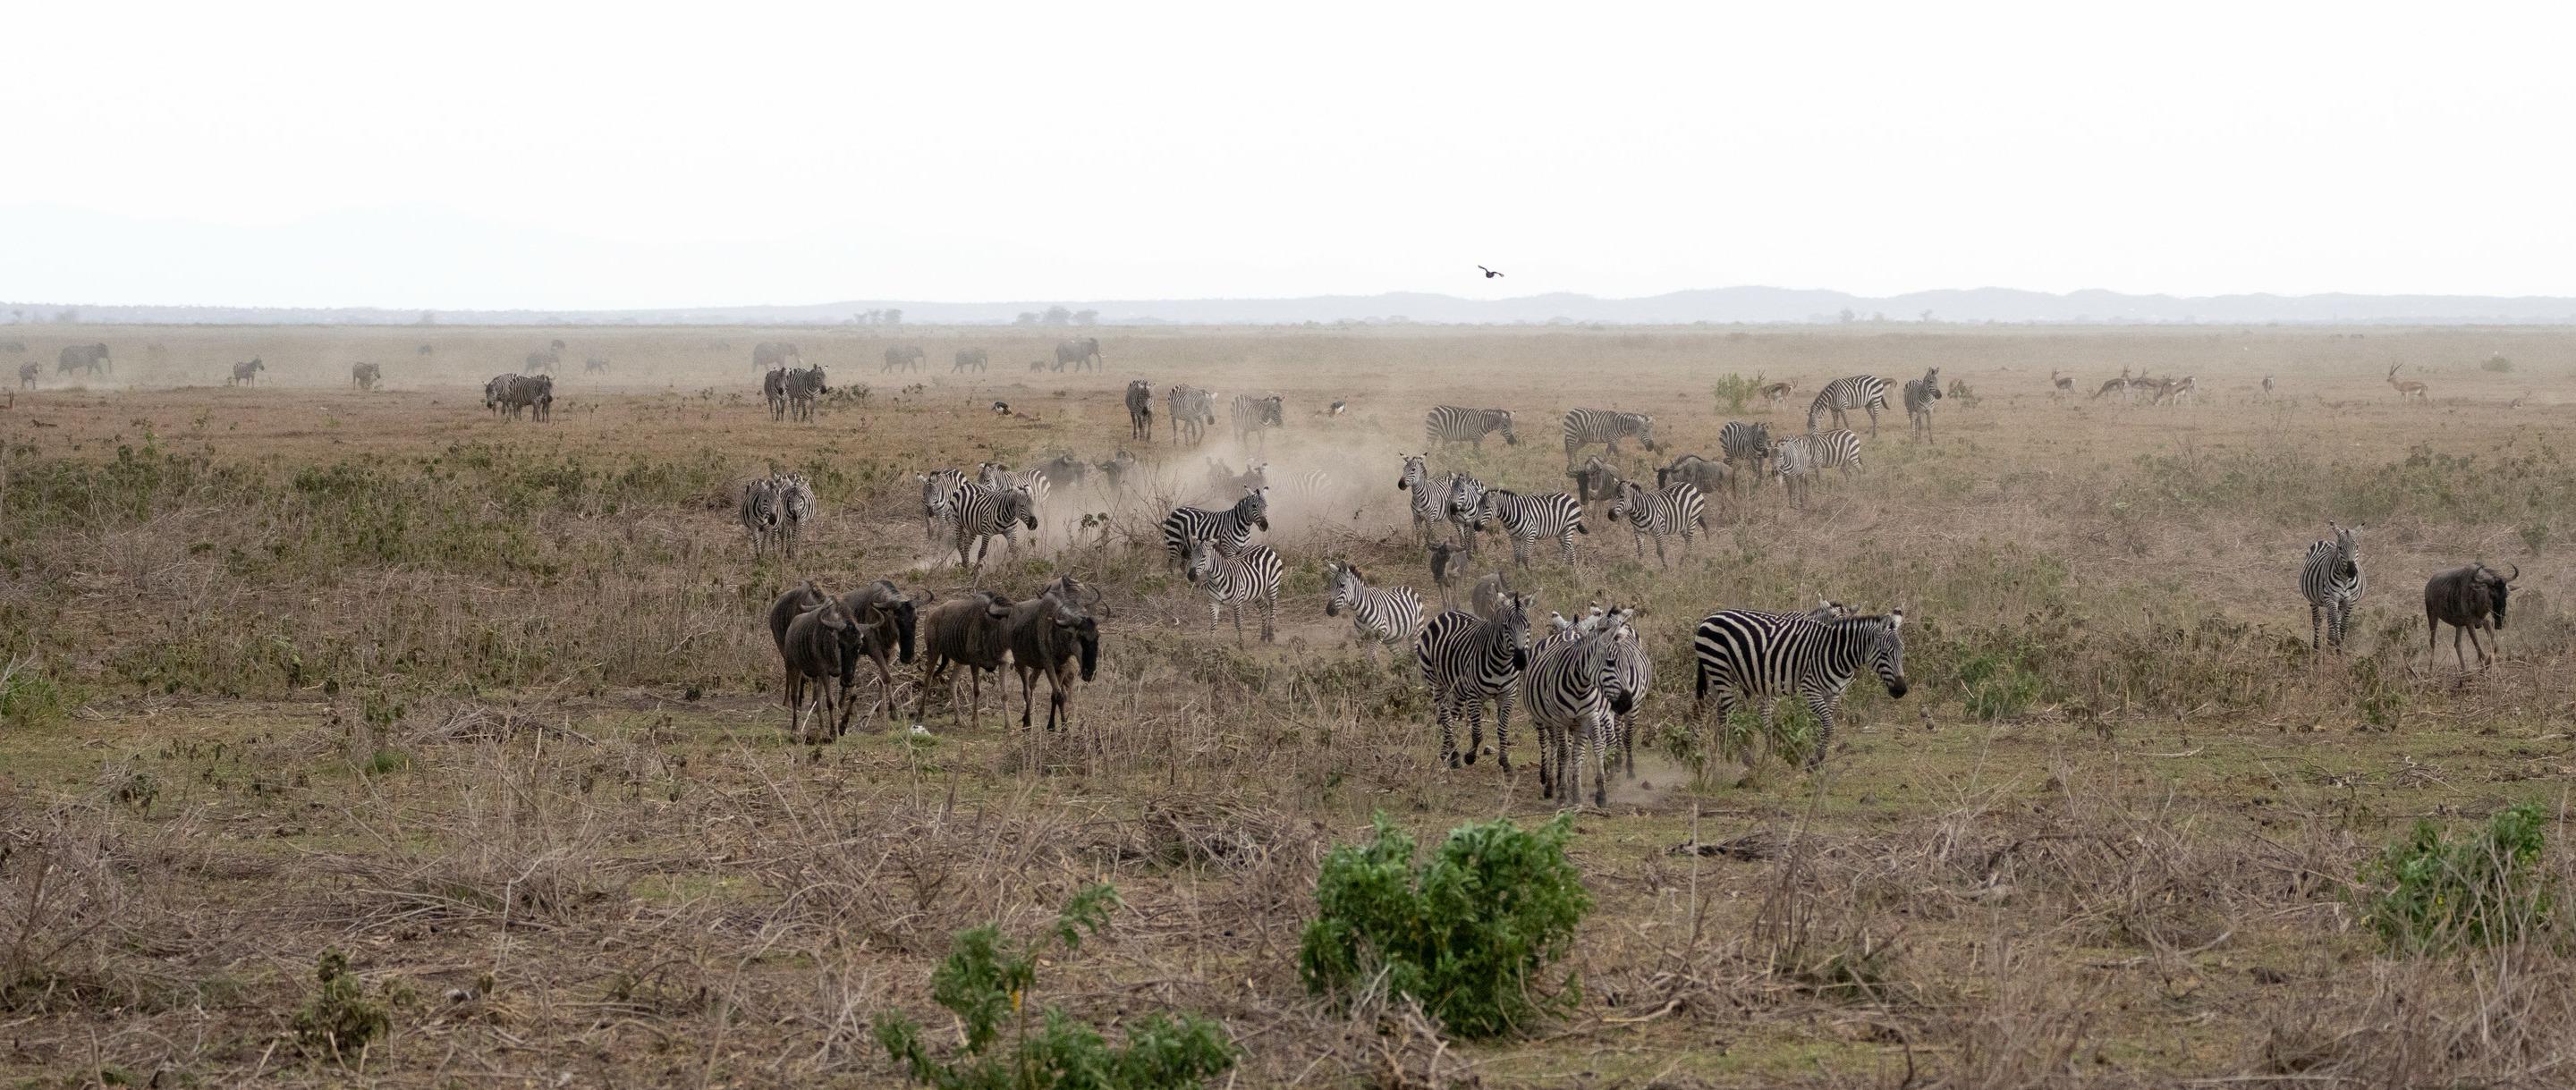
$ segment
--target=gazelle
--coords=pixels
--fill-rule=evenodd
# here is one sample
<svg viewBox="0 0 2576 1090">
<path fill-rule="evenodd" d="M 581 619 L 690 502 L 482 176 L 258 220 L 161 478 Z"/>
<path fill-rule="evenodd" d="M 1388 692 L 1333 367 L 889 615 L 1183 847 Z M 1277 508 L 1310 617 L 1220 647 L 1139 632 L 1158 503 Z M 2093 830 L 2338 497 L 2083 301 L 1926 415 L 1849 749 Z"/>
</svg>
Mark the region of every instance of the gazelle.
<svg viewBox="0 0 2576 1090">
<path fill-rule="evenodd" d="M 2392 363 L 2385 380 L 2396 390 L 2402 400 L 2410 396 L 2422 400 L 2426 398 L 2428 390 L 2424 382 L 2413 380 L 2399 380 L 2396 375 L 2400 365 Z"/>
<path fill-rule="evenodd" d="M 2071 395 L 2074 390 L 2074 380 L 2069 376 L 2064 376 L 2059 369 L 2052 369 L 2051 376 L 2052 387 L 2056 395 Z"/>
</svg>

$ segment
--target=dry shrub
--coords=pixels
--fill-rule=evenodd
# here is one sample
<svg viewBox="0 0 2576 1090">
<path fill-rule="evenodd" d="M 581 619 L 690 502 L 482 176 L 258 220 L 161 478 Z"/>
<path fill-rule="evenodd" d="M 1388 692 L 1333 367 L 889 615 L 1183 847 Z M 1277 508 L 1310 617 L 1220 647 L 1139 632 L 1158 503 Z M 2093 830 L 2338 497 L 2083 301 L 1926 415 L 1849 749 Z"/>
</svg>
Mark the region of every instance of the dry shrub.
<svg viewBox="0 0 2576 1090">
<path fill-rule="evenodd" d="M 162 959 L 197 948 L 200 929 L 152 892 L 164 883 L 172 854 L 149 846 L 140 847 L 102 806 L 67 806 L 22 816 L 0 808 L 0 1011 L 69 1008 L 109 1009 L 159 1006 L 179 985 Z"/>
<path fill-rule="evenodd" d="M 1957 1042 L 1956 1058 L 1942 1085 L 1983 1090 L 2016 1090 L 2027 1087 L 2057 1087 L 2080 1081 L 2076 1058 L 2093 1041 L 2101 984 L 2068 973 L 2064 962 L 2030 944 L 1998 932 L 1990 936 L 1979 951 L 1976 990 L 1945 1005 L 1943 1035 Z"/>
<path fill-rule="evenodd" d="M 2469 960 L 2372 960 L 2360 975 L 2346 971 L 2303 984 L 2256 1008 L 2258 1032 L 2251 1034 L 2251 1053 L 2242 1060 L 2244 1083 L 2265 1086 L 2264 1076 L 2280 1076 L 2279 1085 L 2556 1087 L 2566 1085 L 2569 1066 L 2576 1063 L 2576 962 L 2533 947 L 2501 947 Z"/>
<path fill-rule="evenodd" d="M 453 808 L 439 819 L 424 823 L 378 799 L 386 812 L 361 819 L 362 827 L 379 841 L 372 852 L 325 857 L 322 868 L 345 879 L 332 898 L 337 921 L 355 929 L 374 930 L 417 922 L 474 922 L 520 927 L 561 925 L 624 893 L 627 880 L 612 871 L 610 852 L 617 825 L 565 784 L 570 778 L 559 759 L 486 744 L 457 773 L 462 785 Z"/>
</svg>

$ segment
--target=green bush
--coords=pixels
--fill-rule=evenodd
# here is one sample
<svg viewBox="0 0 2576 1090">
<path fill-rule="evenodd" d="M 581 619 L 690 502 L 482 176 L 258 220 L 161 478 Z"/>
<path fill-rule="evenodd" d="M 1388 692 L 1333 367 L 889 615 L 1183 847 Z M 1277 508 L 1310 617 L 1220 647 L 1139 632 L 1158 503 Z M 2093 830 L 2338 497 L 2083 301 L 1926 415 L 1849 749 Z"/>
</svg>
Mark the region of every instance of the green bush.
<svg viewBox="0 0 2576 1090">
<path fill-rule="evenodd" d="M 2500 354 L 2496 354 L 2491 356 L 2480 365 L 2482 370 L 2497 373 L 2509 373 L 2513 368 L 2512 361 Z"/>
<path fill-rule="evenodd" d="M 1569 952 L 1576 926 L 1593 905 L 1564 849 L 1572 833 L 1571 815 L 1563 815 L 1535 830 L 1523 830 L 1507 820 L 1461 826 L 1450 833 L 1428 864 L 1416 869 L 1414 841 L 1380 814 L 1372 844 L 1337 846 L 1323 864 L 1317 891 L 1320 914 L 1303 932 L 1300 969 L 1310 991 L 1348 998 L 1381 982 L 1389 995 L 1412 997 L 1451 1033 L 1470 1038 L 1491 1037 L 1526 1026 L 1542 1014 L 1579 1001 L 1579 986 L 1571 973 L 1554 993 L 1542 992 L 1535 977 Z"/>
<path fill-rule="evenodd" d="M 1085 929 L 1097 935 L 1117 899 L 1113 888 L 1097 884 L 1070 899 L 1050 933 L 1028 942 L 1008 943 L 992 923 L 956 934 L 950 956 L 933 975 L 933 999 L 956 1016 L 966 1032 L 963 1052 L 944 1062 L 929 1055 L 919 1024 L 895 1011 L 882 1012 L 874 1022 L 878 1041 L 914 1082 L 949 1090 L 1145 1090 L 1195 1087 L 1233 1067 L 1236 1052 L 1217 1023 L 1186 1014 L 1175 1019 L 1153 1014 L 1129 1026 L 1124 1047 L 1110 1047 L 1097 1031 L 1050 1006 L 1034 1028 L 1029 1024 L 1036 967 L 1043 958 L 1078 949 Z M 1011 1039 L 1007 1049 L 995 1050 L 1007 1027 Z"/>
<path fill-rule="evenodd" d="M 294 1015 L 293 1026 L 299 1043 L 306 1055 L 344 1059 L 358 1054 L 367 1043 L 389 1031 L 391 1021 L 384 1005 L 368 998 L 361 982 L 349 972 L 346 956 L 334 948 L 324 950 L 317 963 L 318 993 Z"/>
<path fill-rule="evenodd" d="M 2539 867 L 2549 812 L 2537 802 L 2523 802 L 2493 815 L 2482 836 L 2451 843 L 2430 820 L 2419 821 L 2408 838 L 2386 848 L 2378 859 L 2362 867 L 2365 919 L 2389 950 L 2414 953 L 2514 941 L 2549 926 L 2553 903 L 2551 878 Z"/>
<path fill-rule="evenodd" d="M 1965 691 L 1965 710 L 1971 717 L 1988 722 L 2019 717 L 2041 698 L 2043 684 L 2041 676 L 2027 666 L 2019 649 L 1997 649 L 1975 652 L 1960 663 L 1958 672 Z"/>
<path fill-rule="evenodd" d="M 1724 405 L 1724 411 L 1731 413 L 1741 412 L 1763 383 L 1760 375 L 1748 379 L 1738 374 L 1731 373 L 1718 379 L 1713 389 L 1716 399 Z"/>
<path fill-rule="evenodd" d="M 0 665 L 0 722 L 19 727 L 33 727 L 47 725 L 63 717 L 65 703 L 60 688 L 28 661 Z"/>
</svg>

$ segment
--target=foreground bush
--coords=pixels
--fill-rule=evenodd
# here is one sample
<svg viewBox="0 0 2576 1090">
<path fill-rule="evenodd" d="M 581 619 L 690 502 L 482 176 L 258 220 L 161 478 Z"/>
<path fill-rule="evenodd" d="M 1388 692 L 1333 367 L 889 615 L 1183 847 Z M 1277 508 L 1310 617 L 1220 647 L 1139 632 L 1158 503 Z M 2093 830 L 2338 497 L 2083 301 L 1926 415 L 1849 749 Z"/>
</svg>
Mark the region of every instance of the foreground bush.
<svg viewBox="0 0 2576 1090">
<path fill-rule="evenodd" d="M 1536 989 L 1533 978 L 1569 952 L 1575 929 L 1592 904 L 1564 850 L 1571 833 L 1571 815 L 1563 815 L 1535 830 L 1523 830 L 1506 819 L 1454 829 L 1428 864 L 1416 870 L 1414 841 L 1379 815 L 1372 844 L 1338 846 L 1324 861 L 1318 886 L 1319 915 L 1303 933 L 1300 970 L 1311 991 L 1348 998 L 1381 985 L 1389 997 L 1412 997 L 1451 1033 L 1470 1038 L 1501 1035 L 1580 998 L 1572 974 L 1552 994 Z"/>
<path fill-rule="evenodd" d="M 1152 1014 L 1129 1027 L 1124 1048 L 1109 1046 L 1097 1031 L 1050 1006 L 1032 1028 L 1029 997 L 1040 958 L 1079 947 L 1084 929 L 1097 934 L 1117 896 L 1111 887 L 1099 884 L 1071 899 L 1050 933 L 1034 941 L 1010 944 L 992 924 L 956 934 L 950 956 L 933 975 L 933 997 L 962 1022 L 966 1036 L 963 1052 L 945 1062 L 931 1057 L 916 1022 L 894 1011 L 881 1014 L 874 1025 L 878 1041 L 914 1082 L 951 1090 L 1153 1090 L 1194 1087 L 1234 1066 L 1235 1052 L 1218 1023 L 1185 1014 L 1174 1020 Z M 1008 1021 L 1009 1047 L 995 1050 Z"/>
<path fill-rule="evenodd" d="M 2551 880 L 2539 865 L 2549 814 L 2539 803 L 2524 801 L 2494 815 L 2481 835 L 2452 844 L 2431 821 L 2418 821 L 2408 839 L 2387 847 L 2379 859 L 2363 867 L 2366 920 L 2390 950 L 2413 953 L 2520 940 L 2548 927 L 2552 910 Z"/>
</svg>

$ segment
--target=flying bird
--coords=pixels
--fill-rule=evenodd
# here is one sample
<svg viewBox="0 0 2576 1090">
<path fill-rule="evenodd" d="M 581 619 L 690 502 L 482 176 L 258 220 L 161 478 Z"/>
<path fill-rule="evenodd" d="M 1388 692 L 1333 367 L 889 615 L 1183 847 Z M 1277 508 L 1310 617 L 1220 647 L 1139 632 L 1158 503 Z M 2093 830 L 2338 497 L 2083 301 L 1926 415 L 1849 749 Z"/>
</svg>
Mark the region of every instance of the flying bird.
<svg viewBox="0 0 2576 1090">
<path fill-rule="evenodd" d="M 1499 278 L 1505 276 L 1504 273 L 1479 265 L 1478 268 L 1482 271 L 1485 278 Z"/>
</svg>

